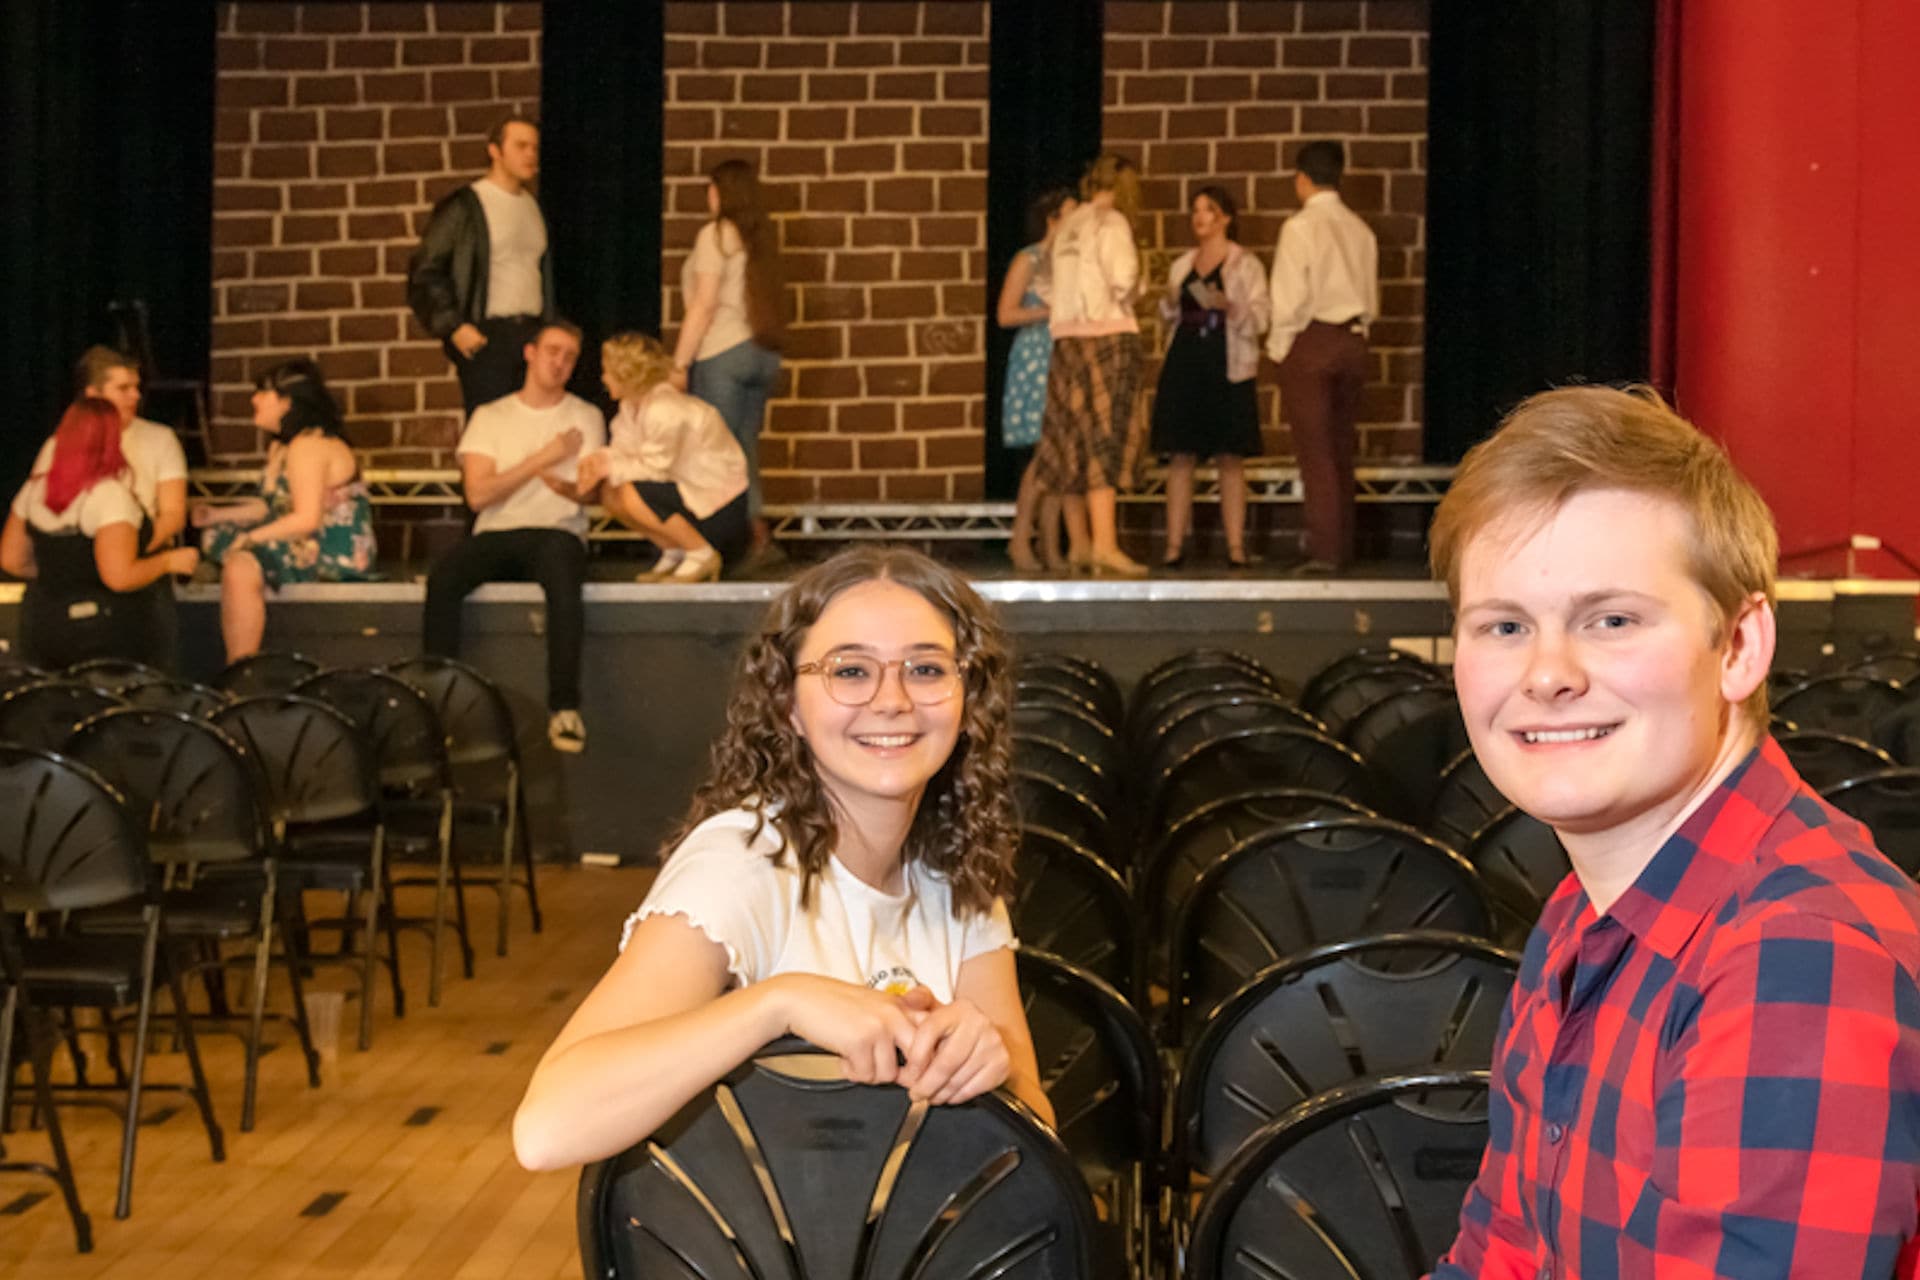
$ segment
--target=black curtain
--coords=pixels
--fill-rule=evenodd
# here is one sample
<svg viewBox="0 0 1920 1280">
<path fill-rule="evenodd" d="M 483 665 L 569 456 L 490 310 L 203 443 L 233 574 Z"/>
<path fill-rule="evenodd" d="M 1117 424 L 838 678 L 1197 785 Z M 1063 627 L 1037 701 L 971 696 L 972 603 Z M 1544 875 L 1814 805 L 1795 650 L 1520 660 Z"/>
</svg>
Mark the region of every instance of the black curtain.
<svg viewBox="0 0 1920 1280">
<path fill-rule="evenodd" d="M 989 136 L 986 231 L 988 261 L 985 480 L 988 497 L 1012 498 L 1018 482 L 1014 456 L 1000 445 L 999 417 L 1007 356 L 1014 334 L 999 328 L 993 319 L 1003 275 L 1014 254 L 1031 241 L 1026 224 L 1028 204 L 1047 186 L 1076 183 L 1081 169 L 1100 149 L 1102 135 L 1103 7 L 1101 0 L 992 0 L 990 13 Z"/>
<path fill-rule="evenodd" d="M 577 393 L 604 402 L 599 380 L 599 343 L 622 329 L 660 333 L 663 173 L 664 0 L 561 0 L 544 5 L 542 89 L 542 202 L 553 247 L 557 308 L 585 329 L 586 341 L 573 386 Z"/>
<path fill-rule="evenodd" d="M 145 299 L 158 373 L 170 377 L 205 378 L 210 334 L 212 160 L 215 18 L 212 0 L 12 0 L 0 7 L 0 100 L 4 106 L 7 181 L 0 187 L 0 386 L 7 390 L 7 413 L 0 431 L 0 483 L 9 499 L 71 394 L 71 364 L 87 345 L 117 338 L 106 308 L 115 299 Z"/>
<path fill-rule="evenodd" d="M 1425 448 L 1429 461 L 1453 462 L 1494 427 L 1502 413 L 1530 393 L 1575 381 L 1602 382 L 1648 377 L 1654 0 L 1566 0 L 1553 4 L 1477 0 L 1432 5 L 1425 371 Z"/>
</svg>

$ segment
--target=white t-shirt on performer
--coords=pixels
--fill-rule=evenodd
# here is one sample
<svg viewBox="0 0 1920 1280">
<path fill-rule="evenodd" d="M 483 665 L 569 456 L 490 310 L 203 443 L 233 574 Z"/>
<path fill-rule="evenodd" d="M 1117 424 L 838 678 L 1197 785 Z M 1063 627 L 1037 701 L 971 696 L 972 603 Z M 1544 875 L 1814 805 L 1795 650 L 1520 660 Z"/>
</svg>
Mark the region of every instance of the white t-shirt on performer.
<svg viewBox="0 0 1920 1280">
<path fill-rule="evenodd" d="M 696 352 L 695 360 L 705 360 L 724 352 L 753 337 L 745 306 L 745 280 L 747 253 L 738 232 L 731 223 L 709 221 L 698 233 L 694 247 L 683 267 L 681 281 L 684 300 L 691 305 L 699 274 L 717 275 L 720 281 L 715 312 Z"/>
<path fill-rule="evenodd" d="M 833 857 L 815 883 L 812 910 L 800 908 L 801 873 L 791 852 L 777 866 L 769 857 L 781 844 L 771 823 L 749 842 L 755 814 L 739 808 L 713 816 L 691 831 L 667 860 L 641 907 L 629 918 L 620 943 L 623 950 L 634 927 L 649 915 L 680 915 L 726 949 L 731 977 L 742 986 L 792 971 L 830 977 L 897 994 L 924 983 L 942 1003 L 952 1000 L 962 964 L 975 956 L 1016 945 L 1005 904 L 997 901 L 989 912 L 956 919 L 951 912 L 951 892 L 943 876 L 915 863 L 906 867 L 907 889 L 899 895 L 885 894 L 864 883 Z"/>
<path fill-rule="evenodd" d="M 488 288 L 485 312 L 486 316 L 541 315 L 545 310 L 545 296 L 540 265 L 548 247 L 547 229 L 537 201 L 524 187 L 518 194 L 509 193 L 484 176 L 472 185 L 482 204 L 487 226 L 489 246 Z"/>
<path fill-rule="evenodd" d="M 123 430 L 120 447 L 129 472 L 123 477 L 144 513 L 158 517 L 157 496 L 159 483 L 187 479 L 188 471 L 184 451 L 175 432 L 164 425 L 136 417 Z M 51 467 L 54 441 L 49 437 L 36 457 L 31 474 L 44 475 Z"/>
<path fill-rule="evenodd" d="M 512 468 L 570 428 L 582 432 L 582 450 L 549 470 L 557 477 L 569 481 L 576 479 L 579 458 L 606 445 L 606 426 L 597 408 L 568 393 L 552 408 L 533 408 L 516 392 L 476 408 L 458 444 L 457 453 L 490 457 L 499 472 Z M 476 534 L 528 528 L 560 529 L 585 539 L 589 522 L 582 506 L 553 491 L 535 474 L 505 498 L 477 512 L 473 530 Z"/>
<path fill-rule="evenodd" d="M 60 513 L 53 512 L 45 503 L 46 475 L 37 471 L 15 496 L 11 511 L 32 527 L 44 533 L 57 534 L 77 532 L 89 538 L 95 537 L 100 529 L 115 523 L 131 524 L 137 534 L 144 513 L 124 475 L 99 480 L 75 498 Z"/>
</svg>

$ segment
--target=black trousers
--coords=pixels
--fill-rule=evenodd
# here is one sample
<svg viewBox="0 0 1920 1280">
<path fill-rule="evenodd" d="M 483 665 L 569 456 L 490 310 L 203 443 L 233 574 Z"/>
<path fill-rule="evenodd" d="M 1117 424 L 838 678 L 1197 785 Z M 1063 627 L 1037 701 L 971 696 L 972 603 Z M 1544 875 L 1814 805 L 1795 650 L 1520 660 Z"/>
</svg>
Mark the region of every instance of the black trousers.
<svg viewBox="0 0 1920 1280">
<path fill-rule="evenodd" d="M 466 596 L 485 582 L 530 581 L 539 583 L 545 595 L 548 627 L 548 701 L 551 711 L 577 709 L 580 704 L 580 670 L 584 628 L 582 590 L 588 558 L 585 544 L 570 532 L 554 529 L 521 529 L 472 534 L 434 565 L 427 582 L 424 627 L 426 652 L 435 656 L 459 657 L 463 605 Z"/>
<path fill-rule="evenodd" d="M 465 413 L 470 417 L 476 407 L 521 390 L 525 377 L 524 345 L 532 339 L 542 321 L 537 315 L 488 317 L 477 324 L 488 342 L 470 358 L 462 356 L 449 338 L 443 345 L 454 366 L 461 388 Z"/>
</svg>

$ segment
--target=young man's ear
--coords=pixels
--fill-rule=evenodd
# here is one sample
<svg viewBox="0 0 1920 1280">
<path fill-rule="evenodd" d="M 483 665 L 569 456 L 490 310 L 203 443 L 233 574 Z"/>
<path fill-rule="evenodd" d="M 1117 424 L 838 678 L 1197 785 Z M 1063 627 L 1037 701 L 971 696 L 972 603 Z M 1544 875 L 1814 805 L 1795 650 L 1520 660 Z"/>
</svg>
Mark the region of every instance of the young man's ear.
<svg viewBox="0 0 1920 1280">
<path fill-rule="evenodd" d="M 1721 678 L 1721 694 L 1727 702 L 1736 706 L 1745 702 L 1764 682 L 1771 668 L 1777 640 L 1776 621 L 1773 607 L 1763 592 L 1754 592 L 1744 601 L 1729 625 Z"/>
</svg>

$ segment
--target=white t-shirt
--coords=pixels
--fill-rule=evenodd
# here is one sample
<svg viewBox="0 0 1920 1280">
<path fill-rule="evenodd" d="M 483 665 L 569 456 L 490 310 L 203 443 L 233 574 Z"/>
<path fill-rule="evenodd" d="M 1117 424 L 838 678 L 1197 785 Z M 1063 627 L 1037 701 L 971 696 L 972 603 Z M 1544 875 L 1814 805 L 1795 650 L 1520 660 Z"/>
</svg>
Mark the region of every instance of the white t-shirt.
<svg viewBox="0 0 1920 1280">
<path fill-rule="evenodd" d="M 164 425 L 136 417 L 123 430 L 120 447 L 128 469 L 126 481 L 143 511 L 157 517 L 157 495 L 159 483 L 187 479 L 188 471 L 184 451 L 175 432 Z M 32 467 L 32 474 L 43 475 L 51 468 L 54 440 L 50 437 L 42 446 Z"/>
<path fill-rule="evenodd" d="M 102 528 L 115 522 L 132 525 L 137 535 L 143 514 L 142 508 L 124 476 L 98 480 L 57 514 L 45 505 L 46 475 L 37 469 L 35 473 L 15 496 L 11 510 L 32 527 L 44 533 L 66 533 L 76 531 L 91 539 Z"/>
<path fill-rule="evenodd" d="M 720 284 L 715 312 L 695 354 L 695 360 L 709 359 L 753 337 L 745 307 L 745 282 L 747 254 L 738 232 L 730 223 L 708 222 L 698 233 L 693 249 L 683 266 L 681 283 L 684 301 L 690 306 L 694 296 L 696 275 L 708 274 L 720 276 Z M 723 224 L 725 228 L 724 238 L 719 229 Z"/>
<path fill-rule="evenodd" d="M 834 857 L 815 883 L 812 910 L 800 908 L 801 873 L 790 852 L 776 865 L 768 856 L 780 847 L 780 837 L 770 824 L 749 842 L 755 814 L 737 808 L 711 817 L 691 831 L 667 860 L 644 902 L 628 921 L 619 944 L 623 950 L 637 923 L 654 914 L 680 915 L 726 949 L 730 974 L 742 986 L 790 971 L 831 977 L 898 994 L 924 983 L 942 1003 L 952 1000 L 962 964 L 975 956 L 1016 945 L 1005 904 L 997 901 L 990 912 L 954 919 L 949 886 L 940 874 L 913 863 L 906 867 L 907 890 L 898 896 L 885 894 L 864 883 Z"/>
<path fill-rule="evenodd" d="M 607 427 L 596 408 L 568 393 L 553 407 L 542 409 L 529 406 L 517 392 L 477 407 L 458 445 L 457 453 L 490 457 L 500 472 L 512 468 L 543 447 L 556 436 L 571 428 L 582 432 L 581 451 L 549 470 L 558 477 L 572 482 L 577 476 L 578 458 L 605 446 Z M 589 525 L 583 507 L 553 491 L 535 474 L 505 498 L 477 512 L 475 534 L 529 528 L 562 529 L 584 539 Z"/>
<path fill-rule="evenodd" d="M 485 312 L 486 316 L 540 315 L 545 313 L 545 295 L 540 266 L 548 245 L 547 230 L 536 198 L 525 188 L 513 195 L 484 177 L 472 183 L 486 218 L 489 247 L 488 290 Z"/>
</svg>

